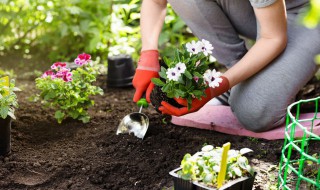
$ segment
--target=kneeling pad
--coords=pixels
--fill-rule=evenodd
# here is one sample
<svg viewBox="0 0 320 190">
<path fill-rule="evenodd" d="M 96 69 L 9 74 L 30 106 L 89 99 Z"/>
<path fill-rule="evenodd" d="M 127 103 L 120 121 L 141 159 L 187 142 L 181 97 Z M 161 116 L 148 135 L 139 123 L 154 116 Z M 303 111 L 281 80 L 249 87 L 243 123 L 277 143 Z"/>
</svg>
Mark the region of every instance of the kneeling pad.
<svg viewBox="0 0 320 190">
<path fill-rule="evenodd" d="M 232 112 L 230 106 L 214 105 L 205 104 L 199 111 L 182 116 L 179 117 L 173 116 L 171 122 L 176 125 L 183 126 L 192 127 L 202 129 L 212 130 L 223 133 L 234 135 L 245 136 L 259 138 L 267 139 L 269 140 L 284 139 L 285 135 L 285 131 L 286 123 L 280 126 L 269 131 L 257 133 L 247 130 L 242 126 L 236 117 Z M 320 120 L 314 120 L 312 133 L 319 135 L 320 133 Z M 299 120 L 308 119 L 314 118 L 315 113 L 304 113 L 300 115 Z M 295 137 L 303 137 L 304 130 L 297 126 L 295 130 Z M 310 131 L 312 125 L 311 120 L 306 122 L 298 122 L 305 127 Z M 289 134 L 291 132 L 286 132 Z"/>
</svg>

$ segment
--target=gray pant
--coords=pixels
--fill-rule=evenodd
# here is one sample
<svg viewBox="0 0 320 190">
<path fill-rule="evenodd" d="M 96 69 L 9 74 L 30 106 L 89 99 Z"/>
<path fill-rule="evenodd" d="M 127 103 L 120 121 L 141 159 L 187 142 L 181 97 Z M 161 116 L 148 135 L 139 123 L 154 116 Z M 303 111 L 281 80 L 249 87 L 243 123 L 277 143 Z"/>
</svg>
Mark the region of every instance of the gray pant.
<svg viewBox="0 0 320 190">
<path fill-rule="evenodd" d="M 257 132 L 265 131 L 280 125 L 284 122 L 287 106 L 294 101 L 296 95 L 299 91 L 312 77 L 317 68 L 314 62 L 314 56 L 320 52 L 320 28 L 312 29 L 308 29 L 297 22 L 297 18 L 300 14 L 301 8 L 305 6 L 309 2 L 306 0 L 287 0 L 286 4 L 288 16 L 288 43 L 284 52 L 264 69 L 250 78 L 233 87 L 229 99 L 229 103 L 234 113 L 238 119 L 246 129 Z M 248 0 L 168 0 L 178 15 L 182 18 L 198 38 L 209 40 L 214 46 L 213 56 L 222 64 L 229 68 L 236 63 L 247 51 L 244 40 L 239 35 L 252 39 L 256 39 L 257 35 L 257 24 L 253 9 Z"/>
</svg>

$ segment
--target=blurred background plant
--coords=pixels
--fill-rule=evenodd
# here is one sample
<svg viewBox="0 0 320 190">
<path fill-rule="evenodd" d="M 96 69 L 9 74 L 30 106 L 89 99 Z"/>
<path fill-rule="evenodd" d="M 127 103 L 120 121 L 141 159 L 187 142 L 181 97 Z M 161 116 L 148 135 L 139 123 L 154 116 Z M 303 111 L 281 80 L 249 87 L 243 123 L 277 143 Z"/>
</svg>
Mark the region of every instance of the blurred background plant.
<svg viewBox="0 0 320 190">
<path fill-rule="evenodd" d="M 100 57 L 100 62 L 105 62 L 110 55 L 127 54 L 132 55 L 135 61 L 138 59 L 141 46 L 140 39 L 139 25 L 140 13 L 140 0 L 93 0 L 89 1 L 75 0 L 66 0 L 62 1 L 58 0 L 0 0 L 0 38 L 2 42 L 0 44 L 0 56 L 6 56 L 8 53 L 17 52 L 21 53 L 24 58 L 29 59 L 33 56 L 37 55 L 45 58 L 52 62 L 59 60 L 62 61 L 74 61 L 69 59 L 75 57 L 78 53 L 85 52 L 89 53 L 94 57 Z M 183 21 L 174 13 L 168 4 L 168 15 L 165 22 L 159 43 L 162 53 L 166 56 L 170 56 L 173 48 L 177 45 L 193 39 L 194 37 Z"/>
<path fill-rule="evenodd" d="M 128 54 L 132 56 L 135 61 L 138 59 L 141 46 L 140 39 L 139 25 L 141 0 L 92 0 L 88 1 L 74 0 L 0 0 L 0 58 L 10 55 L 18 55 L 26 59 L 31 59 L 38 55 L 42 61 L 50 63 L 58 61 L 74 61 L 70 59 L 83 51 L 99 59 L 99 62 L 106 63 L 108 55 Z M 194 35 L 181 19 L 175 13 L 169 4 L 167 14 L 159 42 L 161 56 L 172 57 L 172 50 L 182 44 L 195 39 Z M 320 0 L 311 0 L 311 6 L 304 17 L 303 21 L 307 27 L 316 27 L 320 19 Z"/>
</svg>

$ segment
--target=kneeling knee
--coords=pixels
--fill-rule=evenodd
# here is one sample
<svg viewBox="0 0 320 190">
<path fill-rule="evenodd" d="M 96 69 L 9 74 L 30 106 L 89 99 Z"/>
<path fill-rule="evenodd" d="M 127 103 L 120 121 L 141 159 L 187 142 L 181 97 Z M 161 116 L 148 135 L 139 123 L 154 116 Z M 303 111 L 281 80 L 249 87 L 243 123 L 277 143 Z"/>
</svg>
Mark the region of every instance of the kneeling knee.
<svg viewBox="0 0 320 190">
<path fill-rule="evenodd" d="M 263 111 L 259 112 L 256 110 L 252 111 L 248 110 L 247 111 L 241 110 L 234 112 L 239 121 L 243 126 L 246 129 L 253 132 L 264 132 L 276 127 L 282 124 L 284 120 L 284 116 L 281 116 L 268 113 L 268 111 Z"/>
</svg>

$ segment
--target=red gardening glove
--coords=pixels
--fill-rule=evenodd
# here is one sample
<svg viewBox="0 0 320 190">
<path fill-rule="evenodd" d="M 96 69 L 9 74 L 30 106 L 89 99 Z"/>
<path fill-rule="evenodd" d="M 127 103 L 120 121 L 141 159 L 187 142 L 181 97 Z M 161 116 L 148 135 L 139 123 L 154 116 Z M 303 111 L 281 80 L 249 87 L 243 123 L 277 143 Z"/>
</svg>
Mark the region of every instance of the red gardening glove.
<svg viewBox="0 0 320 190">
<path fill-rule="evenodd" d="M 184 107 L 179 108 L 175 107 L 168 103 L 164 101 L 160 102 L 162 106 L 159 107 L 159 109 L 162 113 L 163 114 L 178 116 L 184 115 L 198 110 L 202 107 L 209 101 L 213 98 L 220 95 L 229 90 L 229 82 L 227 78 L 223 76 L 221 76 L 222 80 L 218 87 L 213 88 L 209 87 L 205 90 L 206 97 L 202 97 L 201 100 L 197 99 L 193 99 L 192 102 L 191 107 L 188 111 L 187 104 L 187 100 L 185 99 L 179 98 L 175 98 L 176 101 Z"/>
<path fill-rule="evenodd" d="M 158 78 L 159 74 L 158 73 L 160 69 L 159 60 L 158 61 L 159 54 L 157 50 L 147 50 L 141 52 L 140 57 L 136 71 L 132 82 L 134 87 L 136 90 L 133 99 L 134 102 L 137 102 L 146 91 L 146 99 L 149 103 L 150 101 L 150 94 L 153 88 L 154 88 L 154 84 L 151 81 L 152 78 Z"/>
</svg>

